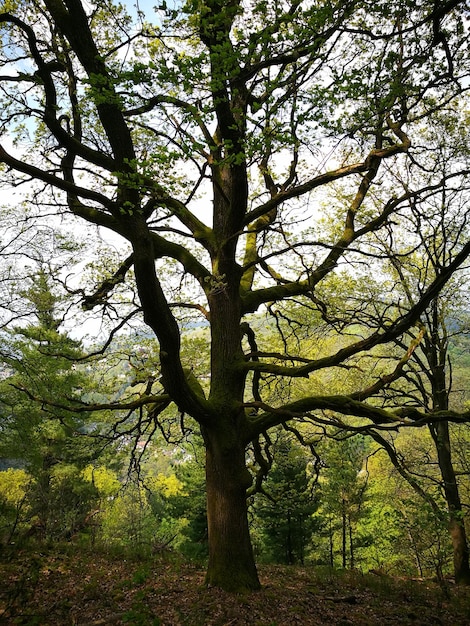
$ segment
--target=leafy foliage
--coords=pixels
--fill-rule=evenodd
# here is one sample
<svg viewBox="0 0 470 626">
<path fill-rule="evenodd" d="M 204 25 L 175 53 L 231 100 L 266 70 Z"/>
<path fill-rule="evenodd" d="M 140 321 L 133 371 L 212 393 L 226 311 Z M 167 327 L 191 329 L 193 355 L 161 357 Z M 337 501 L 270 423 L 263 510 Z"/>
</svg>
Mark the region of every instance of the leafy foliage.
<svg viewBox="0 0 470 626">
<path fill-rule="evenodd" d="M 259 540 L 261 555 L 266 561 L 290 564 L 304 563 L 315 527 L 313 514 L 318 505 L 317 498 L 314 488 L 314 478 L 309 467 L 310 459 L 305 449 L 285 435 L 278 436 L 274 452 L 274 462 L 263 488 L 264 495 L 258 496 L 255 502 L 256 529 L 261 535 Z"/>
<path fill-rule="evenodd" d="M 209 551 L 207 583 L 236 591 L 259 588 L 249 533 L 246 498 L 251 486 L 247 449 L 254 449 L 256 488 L 261 484 L 270 466 L 269 431 L 280 426 L 292 429 L 300 441 L 329 432 L 366 433 L 414 426 L 438 419 L 468 420 L 466 409 L 458 414 L 443 406 L 424 407 L 413 392 L 401 403 L 394 402 L 394 382 L 416 374 L 410 362 L 423 335 L 420 323 L 469 257 L 468 224 L 469 149 L 465 142 L 470 68 L 465 3 L 420 1 L 280 2 L 207 0 L 158 6 L 156 15 L 139 11 L 133 17 L 122 4 L 99 3 L 96 7 L 77 0 L 39 0 L 33 3 L 8 3 L 0 17 L 2 36 L 0 91 L 0 128 L 16 137 L 16 146 L 0 146 L 5 185 L 31 184 L 27 222 L 54 229 L 61 215 L 80 220 L 125 241 L 109 264 L 80 286 L 70 275 L 57 279 L 70 296 L 69 309 L 79 319 L 78 307 L 102 313 L 108 333 L 94 355 L 115 354 L 114 372 L 127 360 L 126 372 L 109 378 L 96 395 L 82 393 L 62 361 L 51 373 L 70 405 L 59 407 L 39 374 L 23 387 L 65 430 L 45 437 L 54 441 L 42 457 L 52 459 L 45 469 L 52 476 L 53 461 L 71 442 L 65 429 L 77 430 L 78 416 L 105 411 L 107 441 L 122 440 L 134 463 L 159 432 L 168 442 L 188 435 L 187 424 L 197 424 L 205 449 Z M 144 322 L 156 345 L 139 356 L 120 350 L 123 331 Z M 185 349 L 182 335 L 189 323 L 207 326 L 208 366 L 201 381 L 201 355 Z M 46 352 L 58 338 L 53 318 L 41 321 L 43 336 L 28 336 Z M 279 336 L 274 348 L 260 336 L 258 316 L 265 315 Z M 355 496 L 344 491 L 342 517 L 353 531 Z M 22 251 L 14 234 L 5 242 L 5 253 Z M 439 252 L 436 262 L 420 261 L 430 249 Z M 411 278 L 405 298 L 397 275 Z M 69 343 L 62 349 L 75 359 L 80 350 Z M 338 371 L 348 372 L 343 385 L 332 382 Z M 37 373 L 39 361 L 22 346 Z M 338 480 L 354 483 L 345 471 Z M 134 499 L 143 503 L 138 486 Z M 304 341 L 313 330 L 315 341 Z"/>
</svg>

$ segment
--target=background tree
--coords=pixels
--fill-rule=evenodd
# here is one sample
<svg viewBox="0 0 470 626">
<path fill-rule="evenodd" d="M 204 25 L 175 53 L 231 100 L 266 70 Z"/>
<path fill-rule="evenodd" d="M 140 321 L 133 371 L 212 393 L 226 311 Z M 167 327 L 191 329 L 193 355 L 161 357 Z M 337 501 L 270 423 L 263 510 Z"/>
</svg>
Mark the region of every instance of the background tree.
<svg viewBox="0 0 470 626">
<path fill-rule="evenodd" d="M 367 474 L 364 470 L 364 464 L 367 454 L 366 448 L 367 444 L 363 438 L 357 437 L 327 440 L 323 446 L 321 455 L 324 466 L 320 473 L 320 497 L 321 505 L 317 514 L 323 524 L 323 533 L 328 539 L 328 562 L 331 567 L 335 567 L 335 554 L 339 553 L 342 567 L 356 568 L 356 527 L 365 503 L 367 484 Z"/>
<path fill-rule="evenodd" d="M 30 507 L 27 497 L 32 480 L 31 476 L 23 469 L 13 468 L 8 468 L 0 472 L 0 545 L 8 545 L 12 543 L 16 535 L 28 528 L 27 524 L 30 519 Z"/>
<path fill-rule="evenodd" d="M 272 450 L 273 464 L 263 488 L 263 493 L 256 497 L 255 503 L 256 527 L 261 536 L 261 552 L 266 560 L 290 564 L 304 563 L 315 527 L 313 515 L 318 505 L 315 489 L 315 478 L 309 452 L 288 434 L 281 431 Z"/>
<path fill-rule="evenodd" d="M 370 247 L 377 232 L 397 232 L 407 222 L 410 204 L 417 207 L 452 183 L 466 193 L 467 158 L 459 158 L 443 177 L 425 166 L 428 153 L 416 133 L 456 99 L 465 100 L 468 81 L 468 39 L 463 2 L 399 2 L 268 3 L 210 0 L 182 3 L 169 10 L 164 3 L 152 25 L 140 12 L 134 23 L 121 4 L 89 5 L 78 0 L 43 0 L 8 5 L 0 17 L 2 29 L 1 130 L 16 133 L 17 148 L 0 147 L 6 177 L 15 185 L 36 180 L 30 206 L 38 216 L 56 209 L 113 232 L 125 241 L 121 260 L 101 283 L 76 292 L 86 308 L 107 307 L 112 292 L 125 282 L 131 294 L 123 304 L 112 302 L 117 327 L 140 315 L 159 344 L 161 394 L 157 384 L 126 406 L 128 411 L 152 403 L 149 421 L 158 422 L 169 402 L 198 422 L 205 445 L 209 555 L 207 583 L 234 590 L 259 588 L 248 528 L 246 495 L 253 479 L 246 466 L 245 448 L 268 430 L 290 420 L 324 419 L 320 411 L 359 416 L 367 424 L 398 425 L 405 419 L 421 419 L 425 415 L 381 409 L 367 399 L 386 379 L 368 381 L 349 395 L 309 392 L 263 398 L 265 378 L 287 391 L 292 380 L 306 378 L 326 368 L 354 367 L 356 357 L 405 335 L 468 255 L 470 244 L 463 242 L 410 309 L 345 341 L 342 348 L 323 355 L 302 354 L 303 307 L 315 308 L 328 320 L 335 315 L 327 297 L 340 265 L 353 269 L 374 258 Z M 196 378 L 181 349 L 181 329 L 189 310 L 202 315 L 210 330 L 210 386 L 205 388 Z M 268 311 L 282 335 L 284 349 L 279 353 L 261 347 L 249 322 L 256 311 Z M 332 200 L 334 221 L 325 226 L 321 215 L 332 184 L 342 182 L 341 201 Z M 410 172 L 407 187 L 397 195 L 395 172 Z M 350 291 L 345 295 L 352 317 L 361 306 Z M 415 163 L 422 167 L 418 178 L 413 176 Z"/>
<path fill-rule="evenodd" d="M 436 483 L 431 487 L 426 481 L 415 478 L 432 501 L 432 505 L 419 494 L 414 488 L 390 463 L 390 459 L 385 451 L 379 449 L 367 460 L 368 484 L 366 506 L 357 527 L 358 542 L 357 561 L 361 568 L 399 576 L 440 577 L 450 574 L 451 548 L 445 517 L 445 502 Z M 416 432 L 407 431 L 402 434 L 405 441 L 401 441 L 400 452 L 406 455 L 408 469 L 423 467 L 424 454 L 429 448 L 429 433 L 424 429 Z"/>
<path fill-rule="evenodd" d="M 440 273 L 441 268 L 451 262 L 464 242 L 468 240 L 468 197 L 450 185 L 426 199 L 427 211 L 425 220 L 421 208 L 410 203 L 407 220 L 397 232 L 385 230 L 376 234 L 375 250 L 381 250 L 386 263 L 381 263 L 377 253 L 375 263 L 380 279 L 368 275 L 368 270 L 357 271 L 355 301 L 362 301 L 361 309 L 356 306 L 356 315 L 352 317 L 352 309 L 340 298 L 336 305 L 336 316 L 327 320 L 332 327 L 341 325 L 350 332 L 361 332 L 363 328 L 386 327 L 397 312 L 410 311 Z M 460 410 L 462 405 L 453 389 L 453 368 L 449 347 L 455 338 L 469 330 L 465 312 L 468 276 L 465 268 L 458 272 L 421 315 L 416 325 L 395 340 L 398 350 L 394 351 L 388 345 L 380 356 L 385 364 L 392 358 L 396 358 L 395 382 L 388 377 L 389 384 L 376 387 L 377 399 L 383 406 L 403 406 L 416 408 L 429 414 L 449 409 L 451 397 L 454 410 Z M 395 465 L 402 463 L 402 475 L 410 477 L 410 484 L 415 485 L 418 494 L 429 497 L 435 481 L 440 480 L 449 511 L 449 528 L 454 548 L 454 568 L 456 581 L 468 582 L 468 550 L 462 505 L 457 476 L 453 466 L 449 422 L 440 420 L 428 425 L 435 447 L 437 457 L 431 455 L 441 471 L 439 479 L 428 465 L 429 480 L 428 487 L 410 476 L 395 437 L 390 436 L 385 447 L 391 454 Z M 450 107 L 444 113 L 435 115 L 435 126 L 419 131 L 428 146 L 435 145 L 435 152 L 427 159 L 427 168 L 446 176 L 456 159 L 467 152 L 464 137 L 467 116 L 457 107 Z M 396 175 L 397 185 L 408 188 L 410 178 L 400 171 Z M 455 133 L 455 141 L 448 145 L 441 143 L 440 137 L 449 130 Z M 377 368 L 380 354 L 376 352 L 373 368 Z M 433 497 L 435 515 L 440 510 Z M 367 368 L 368 359 L 364 359 L 360 367 Z M 375 433 L 376 440 L 383 441 L 382 434 Z M 382 366 L 385 381 L 387 366 Z"/>
<path fill-rule="evenodd" d="M 413 406 L 427 413 L 463 408 L 458 396 L 454 391 L 453 364 L 449 345 L 459 336 L 468 332 L 468 316 L 466 312 L 467 274 L 465 270 L 457 273 L 440 294 L 422 314 L 416 327 L 406 333 L 415 347 L 403 378 L 386 391 L 386 402 Z M 440 268 L 454 258 L 460 242 L 468 240 L 467 198 L 461 198 L 459 192 L 450 186 L 428 201 L 427 221 L 423 223 L 422 214 L 412 206 L 410 214 L 410 227 L 419 243 L 420 255 L 410 254 L 391 256 L 391 272 L 394 296 L 398 298 L 402 309 L 411 309 L 428 286 L 440 272 Z M 461 582 L 470 580 L 469 551 L 464 521 L 465 517 L 459 492 L 459 484 L 452 457 L 450 426 L 448 421 L 442 420 L 428 425 L 435 447 L 442 489 L 447 503 L 449 518 L 449 529 L 453 546 L 455 579 Z M 429 164 L 445 174 L 454 156 L 467 148 L 462 145 L 465 120 L 460 111 L 451 109 L 443 116 L 436 116 L 436 125 L 423 134 L 430 144 L 439 145 L 435 137 L 449 128 L 457 129 L 456 142 L 448 146 L 439 146 Z M 406 348 L 404 338 L 396 338 L 400 353 Z M 389 238 L 381 244 L 388 250 Z"/>
<path fill-rule="evenodd" d="M 184 486 L 184 495 L 179 495 L 173 499 L 174 513 L 176 517 L 184 517 L 188 523 L 182 530 L 182 539 L 179 547 L 181 552 L 189 558 L 206 563 L 208 552 L 208 538 L 204 462 L 204 453 L 202 441 L 191 450 L 191 457 L 175 468 L 177 476 Z"/>
<path fill-rule="evenodd" d="M 78 416 L 60 409 L 39 405 L 34 398 L 52 399 L 67 398 L 71 401 L 74 395 L 86 388 L 86 376 L 75 367 L 75 360 L 82 355 L 79 343 L 60 332 L 59 299 L 51 290 L 47 274 L 40 268 L 23 295 L 33 305 L 36 321 L 11 329 L 11 334 L 3 336 L 3 366 L 7 372 L 0 386 L 1 426 L 2 436 L 0 455 L 15 462 L 27 471 L 30 485 L 24 495 L 29 517 L 29 532 L 34 531 L 40 538 L 49 540 L 68 539 L 86 527 L 86 521 L 98 495 L 91 484 L 82 478 L 81 472 L 88 461 L 98 454 L 99 448 L 89 436 L 93 434 L 93 426 L 87 422 L 86 413 Z"/>
<path fill-rule="evenodd" d="M 437 299 L 432 305 L 426 319 L 426 334 L 419 349 L 424 359 L 419 358 L 418 354 L 414 357 L 418 365 L 414 372 L 422 397 L 422 406 L 429 412 L 448 409 L 452 383 L 452 364 L 449 358 L 448 346 L 451 339 L 448 327 L 452 322 L 443 299 Z M 436 423 L 430 423 L 428 427 L 434 443 L 443 491 L 447 505 L 449 517 L 448 524 L 453 547 L 454 573 L 457 582 L 470 582 L 469 549 L 464 519 L 465 515 L 459 490 L 459 484 L 453 461 L 449 421 L 442 420 Z"/>
</svg>

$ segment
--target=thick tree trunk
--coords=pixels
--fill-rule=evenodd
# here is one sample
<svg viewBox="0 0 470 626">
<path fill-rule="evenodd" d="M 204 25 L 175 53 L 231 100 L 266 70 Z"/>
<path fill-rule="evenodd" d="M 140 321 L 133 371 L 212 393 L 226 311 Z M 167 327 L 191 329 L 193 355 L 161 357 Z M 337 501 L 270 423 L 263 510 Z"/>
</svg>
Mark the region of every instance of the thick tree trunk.
<svg viewBox="0 0 470 626">
<path fill-rule="evenodd" d="M 206 578 L 206 584 L 219 587 L 227 591 L 236 592 L 259 589 L 260 585 L 254 559 L 248 524 L 246 491 L 252 480 L 245 463 L 245 446 L 224 430 L 218 428 L 217 432 L 205 433 L 206 445 L 206 470 L 207 512 L 209 543 L 209 559 Z"/>
<path fill-rule="evenodd" d="M 465 529 L 463 520 L 461 516 L 452 515 L 449 524 L 449 528 L 453 546 L 453 557 L 455 582 L 470 585 L 469 552 L 467 542 Z"/>
</svg>

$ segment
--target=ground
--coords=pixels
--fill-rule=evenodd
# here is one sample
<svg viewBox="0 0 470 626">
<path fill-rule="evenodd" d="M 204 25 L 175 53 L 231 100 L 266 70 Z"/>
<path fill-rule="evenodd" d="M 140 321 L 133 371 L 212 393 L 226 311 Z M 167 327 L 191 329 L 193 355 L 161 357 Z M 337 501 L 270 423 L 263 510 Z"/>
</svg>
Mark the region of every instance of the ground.
<svg viewBox="0 0 470 626">
<path fill-rule="evenodd" d="M 110 556 L 77 549 L 59 552 L 50 550 L 0 553 L 0 624 L 38 626 L 100 626 L 125 624 L 137 626 L 259 626 L 332 625 L 336 626 L 393 624 L 397 626 L 416 625 L 434 625 L 457 626 L 470 625 L 470 594 L 468 589 L 457 587 L 450 582 L 439 584 L 434 582 L 398 579 L 376 574 L 363 575 L 357 572 L 336 572 L 310 567 L 259 567 L 262 591 L 238 595 L 229 594 L 217 589 L 205 589 L 203 568 L 182 563 L 173 558 L 140 559 L 114 555 Z"/>
</svg>

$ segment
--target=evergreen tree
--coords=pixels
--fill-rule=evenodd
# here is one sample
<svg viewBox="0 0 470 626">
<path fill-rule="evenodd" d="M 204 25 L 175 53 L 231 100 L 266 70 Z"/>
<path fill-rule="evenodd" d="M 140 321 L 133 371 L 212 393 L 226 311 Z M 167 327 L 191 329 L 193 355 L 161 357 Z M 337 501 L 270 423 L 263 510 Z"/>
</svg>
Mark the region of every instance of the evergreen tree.
<svg viewBox="0 0 470 626">
<path fill-rule="evenodd" d="M 256 525 L 262 537 L 261 554 L 269 561 L 289 564 L 304 563 L 315 527 L 313 515 L 318 505 L 313 479 L 309 467 L 310 460 L 307 451 L 285 434 L 281 433 L 273 449 L 273 464 L 263 487 L 263 493 L 255 495 L 255 503 Z"/>
<path fill-rule="evenodd" d="M 317 514 L 322 523 L 322 533 L 327 539 L 327 562 L 332 567 L 337 566 L 336 555 L 340 554 L 340 563 L 343 568 L 356 566 L 356 544 L 355 533 L 357 521 L 364 512 L 367 484 L 367 474 L 364 470 L 364 462 L 367 455 L 367 441 L 362 437 L 356 436 L 338 440 L 328 439 L 323 446 L 321 454 L 324 466 L 321 471 L 320 478 L 320 500 L 321 504 Z"/>
<path fill-rule="evenodd" d="M 60 408 L 61 403 L 71 402 L 86 386 L 86 377 L 75 364 L 75 360 L 82 355 L 80 344 L 60 331 L 60 320 L 57 315 L 60 299 L 51 291 L 49 278 L 44 270 L 40 270 L 23 296 L 33 305 L 36 322 L 17 327 L 4 336 L 4 365 L 9 373 L 1 382 L 0 390 L 2 439 L 0 445 L 0 455 L 17 461 L 29 474 L 31 482 L 27 495 L 31 528 L 42 539 L 68 539 L 84 525 L 97 494 L 92 485 L 83 479 L 81 471 L 97 452 L 96 444 L 87 435 L 92 429 L 85 414 L 79 414 Z M 49 399 L 47 406 L 42 402 Z"/>
</svg>

